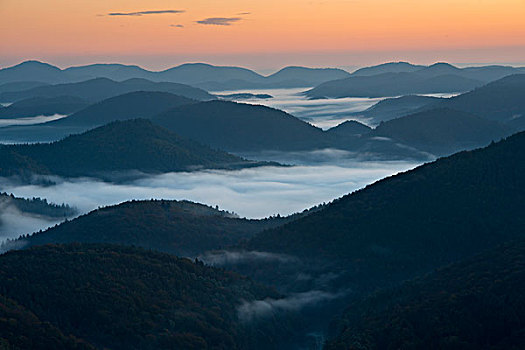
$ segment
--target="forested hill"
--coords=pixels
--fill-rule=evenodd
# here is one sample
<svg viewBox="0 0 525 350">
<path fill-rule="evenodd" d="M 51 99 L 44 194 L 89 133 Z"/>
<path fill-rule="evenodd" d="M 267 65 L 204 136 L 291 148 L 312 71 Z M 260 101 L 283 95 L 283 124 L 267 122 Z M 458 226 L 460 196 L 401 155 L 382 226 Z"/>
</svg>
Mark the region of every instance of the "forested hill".
<svg viewBox="0 0 525 350">
<path fill-rule="evenodd" d="M 179 136 L 146 120 L 137 119 L 112 123 L 89 131 L 79 135 L 74 135 L 50 144 L 4 145 L 0 147 L 0 176 L 7 176 L 18 175 L 27 176 L 33 174 L 51 174 L 70 177 L 79 176 L 100 176 L 104 173 L 131 170 L 148 173 L 156 173 L 178 171 L 188 171 L 201 168 L 240 168 L 255 165 L 245 160 L 222 151 L 215 150 Z"/>
<path fill-rule="evenodd" d="M 248 242 L 245 249 L 293 254 L 308 259 L 315 258 L 342 263 L 346 272 L 359 274 L 364 279 L 405 277 L 491 247 L 504 241 L 524 235 L 525 219 L 522 212 L 525 199 L 525 131 L 482 149 L 462 152 L 419 167 L 413 170 L 384 179 L 335 201 L 320 211 L 275 229 L 262 232 Z"/>
<path fill-rule="evenodd" d="M 25 246 L 31 246 L 49 243 L 65 243 L 76 242 L 99 243 L 109 243 L 138 246 L 170 253 L 180 256 L 196 256 L 210 250 L 221 249 L 252 237 L 265 229 L 276 227 L 292 220 L 295 217 L 279 218 L 271 218 L 260 220 L 241 219 L 230 213 L 222 211 L 200 204 L 184 201 L 151 200 L 147 201 L 133 201 L 95 210 L 87 214 L 44 231 L 20 239 Z"/>
<path fill-rule="evenodd" d="M 465 261 L 444 268 L 423 278 L 408 283 L 394 290 L 379 292 L 365 300 L 353 303 L 347 310 L 340 323 L 341 333 L 326 346 L 326 350 L 345 349 L 365 349 L 369 350 L 396 349 L 476 349 L 515 350 L 522 349 L 525 339 L 525 296 L 523 292 L 525 285 L 525 241 L 510 243 Z"/>
<path fill-rule="evenodd" d="M 262 348 L 272 344 L 277 333 L 283 331 L 283 324 L 277 330 L 272 319 L 253 328 L 240 322 L 237 313 L 237 307 L 243 303 L 261 299 L 280 297 L 272 290 L 233 273 L 204 266 L 203 264 L 165 254 L 134 248 L 103 245 L 75 245 L 51 245 L 7 253 L 0 256 L 0 294 L 11 299 L 34 314 L 40 320 L 58 328 L 64 334 L 71 334 L 101 348 L 118 349 L 235 349 Z"/>
<path fill-rule="evenodd" d="M 77 209 L 73 208 L 66 204 L 58 204 L 50 203 L 45 199 L 34 197 L 30 199 L 15 197 L 14 195 L 3 192 L 4 193 L 0 193 L 0 212 L 3 207 L 13 205 L 20 211 L 26 213 L 40 215 L 52 218 L 63 218 L 73 216 L 77 214 Z"/>
</svg>

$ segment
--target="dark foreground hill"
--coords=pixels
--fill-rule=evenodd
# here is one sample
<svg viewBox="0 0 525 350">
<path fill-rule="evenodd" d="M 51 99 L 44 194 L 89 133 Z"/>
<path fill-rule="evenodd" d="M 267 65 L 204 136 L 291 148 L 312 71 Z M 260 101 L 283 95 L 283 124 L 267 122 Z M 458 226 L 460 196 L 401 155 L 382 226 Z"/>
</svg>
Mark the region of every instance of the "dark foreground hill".
<svg viewBox="0 0 525 350">
<path fill-rule="evenodd" d="M 427 276 L 407 283 L 395 290 L 380 292 L 363 301 L 353 303 L 347 310 L 339 325 L 341 332 L 336 338 L 327 344 L 326 349 L 469 349 L 517 350 L 522 349 L 525 342 L 525 296 L 522 291 L 525 287 L 525 243 L 521 241 L 507 244 L 463 262 L 453 264 Z"/>
<path fill-rule="evenodd" d="M 90 80 L 74 83 L 41 86 L 22 91 L 8 92 L 0 93 L 0 102 L 12 102 L 27 98 L 38 97 L 57 97 L 66 95 L 78 97 L 93 102 L 97 102 L 115 96 L 136 91 L 154 91 L 167 92 L 188 98 L 198 100 L 213 100 L 215 97 L 201 89 L 182 84 L 175 83 L 155 82 L 139 78 L 131 79 L 120 82 L 115 81 L 105 78 L 98 78 Z"/>
<path fill-rule="evenodd" d="M 149 201 L 134 201 L 96 210 L 72 220 L 66 222 L 42 232 L 21 238 L 19 245 L 30 246 L 52 243 L 69 243 L 74 242 L 97 243 L 108 243 L 137 246 L 175 254 L 179 256 L 196 256 L 210 250 L 222 249 L 231 245 L 238 244 L 241 240 L 250 238 L 263 230 L 281 225 L 292 220 L 292 217 L 284 218 L 271 218 L 260 220 L 241 219 L 230 213 L 222 211 L 203 205 L 184 201 L 153 200 Z"/>
<path fill-rule="evenodd" d="M 189 171 L 201 168 L 236 168 L 254 165 L 243 159 L 221 151 L 213 150 L 194 141 L 182 138 L 173 133 L 146 120 L 137 119 L 127 121 L 115 122 L 89 131 L 79 135 L 70 136 L 60 141 L 47 144 L 9 145 L 0 146 L 0 176 L 7 176 L 19 175 L 26 177 L 32 174 L 57 175 L 69 177 L 82 176 L 102 176 L 106 173 L 127 171 L 134 170 L 147 173 L 157 173 L 177 171 Z"/>
<path fill-rule="evenodd" d="M 403 279 L 492 247 L 508 240 L 523 236 L 525 221 L 522 211 L 525 195 L 524 177 L 525 167 L 525 133 L 520 133 L 482 149 L 462 152 L 419 167 L 413 170 L 384 179 L 337 200 L 319 211 L 275 229 L 260 233 L 245 245 L 243 249 L 294 255 L 306 261 L 317 261 L 316 266 L 330 264 L 334 270 L 339 265 L 354 286 L 379 285 L 384 286 L 385 282 Z"/>
<path fill-rule="evenodd" d="M 259 323 L 255 329 L 238 321 L 237 307 L 246 302 L 278 296 L 274 291 L 233 273 L 207 267 L 202 264 L 164 254 L 133 248 L 102 245 L 77 245 L 53 245 L 6 253 L 0 256 L 0 294 L 11 299 L 34 314 L 39 320 L 59 329 L 64 334 L 71 334 L 99 348 L 124 349 L 212 349 L 267 348 L 275 339 L 276 332 L 271 320 L 266 323 Z"/>
<path fill-rule="evenodd" d="M 381 123 L 377 128 L 372 131 L 372 135 L 382 137 L 392 138 L 402 143 L 433 154 L 438 156 L 451 154 L 461 150 L 467 150 L 485 146 L 494 141 L 498 141 L 504 137 L 512 134 L 512 128 L 496 121 L 480 118 L 468 113 L 445 108 L 441 108 L 421 112 L 405 116 Z"/>
</svg>

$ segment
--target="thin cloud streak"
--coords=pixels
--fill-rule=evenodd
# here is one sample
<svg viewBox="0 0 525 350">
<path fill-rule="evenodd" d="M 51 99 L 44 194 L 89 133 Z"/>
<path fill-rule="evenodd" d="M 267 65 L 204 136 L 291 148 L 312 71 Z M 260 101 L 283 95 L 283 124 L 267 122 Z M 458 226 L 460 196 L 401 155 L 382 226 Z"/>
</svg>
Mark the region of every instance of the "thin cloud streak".
<svg viewBox="0 0 525 350">
<path fill-rule="evenodd" d="M 139 16 L 155 14 L 178 14 L 186 12 L 183 10 L 148 10 L 150 11 L 129 12 L 114 12 L 106 14 L 109 16 Z"/>
<path fill-rule="evenodd" d="M 196 21 L 196 23 L 206 25 L 228 26 L 232 25 L 233 23 L 238 22 L 242 20 L 242 18 L 238 17 L 232 17 L 228 18 L 220 17 L 214 17 L 210 18 L 207 18 L 202 20 Z"/>
</svg>

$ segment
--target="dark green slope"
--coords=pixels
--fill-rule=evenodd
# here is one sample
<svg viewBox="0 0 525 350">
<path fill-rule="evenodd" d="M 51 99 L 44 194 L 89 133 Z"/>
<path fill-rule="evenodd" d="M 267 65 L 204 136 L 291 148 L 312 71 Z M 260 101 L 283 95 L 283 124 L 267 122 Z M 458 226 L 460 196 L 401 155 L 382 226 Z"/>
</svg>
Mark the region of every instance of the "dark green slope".
<svg viewBox="0 0 525 350">
<path fill-rule="evenodd" d="M 525 169 L 525 133 L 520 133 L 480 150 L 462 152 L 419 167 L 413 170 L 384 179 L 333 202 L 322 210 L 278 228 L 260 233 L 243 247 L 250 250 L 275 252 L 295 255 L 307 260 L 315 260 L 338 265 L 353 281 L 364 285 L 369 281 L 373 284 L 386 280 L 405 278 L 479 251 L 524 234 L 525 218 L 522 214 L 525 197 L 524 175 Z"/>
<path fill-rule="evenodd" d="M 50 144 L 4 145 L 0 148 L 0 172 L 1 176 L 26 175 L 31 173 L 44 174 L 51 174 L 63 176 L 75 176 L 104 175 L 101 173 L 135 170 L 142 172 L 153 173 L 194 170 L 200 168 L 225 168 L 249 166 L 252 164 L 240 158 L 221 151 L 214 150 L 190 140 L 184 139 L 165 129 L 157 126 L 146 120 L 137 119 L 133 120 L 116 122 L 94 129 L 79 135 L 74 135 Z"/>
<path fill-rule="evenodd" d="M 295 150 L 323 148 L 329 144 L 322 130 L 281 111 L 263 106 L 258 106 L 222 101 L 207 102 L 184 106 L 160 114 L 152 118 L 154 122 L 176 132 L 182 136 L 190 138 L 213 147 L 230 151 Z"/>
<path fill-rule="evenodd" d="M 44 322 L 49 322 L 66 334 L 72 334 L 101 348 L 120 349 L 214 349 L 263 348 L 272 343 L 275 329 L 271 323 L 261 324 L 255 329 L 244 327 L 237 317 L 237 308 L 242 302 L 278 296 L 275 292 L 233 273 L 212 268 L 170 255 L 133 248 L 102 245 L 51 245 L 10 252 L 0 256 L 0 294 L 7 296 L 28 309 Z"/>
<path fill-rule="evenodd" d="M 43 322 L 30 311 L 17 303 L 13 300 L 0 295 L 0 349 L 4 350 L 24 350 L 28 349 L 39 350 L 43 350 L 54 349 L 58 350 L 81 349 L 86 350 L 95 348 L 87 343 L 78 339 L 71 335 L 67 336 L 62 333 L 59 329 L 47 322 Z"/>
<path fill-rule="evenodd" d="M 182 256 L 196 256 L 210 250 L 221 249 L 252 237 L 265 229 L 272 228 L 291 221 L 293 217 L 285 218 L 272 218 L 261 220 L 251 220 L 238 218 L 229 213 L 221 211 L 196 203 L 163 200 L 159 201 L 134 201 L 96 210 L 73 220 L 66 222 L 42 232 L 19 239 L 28 246 L 55 243 L 85 242 L 90 243 L 109 243 L 138 246 L 166 252 Z"/>
<path fill-rule="evenodd" d="M 192 87 L 184 84 L 160 82 L 153 82 L 148 80 L 136 78 L 119 82 L 104 78 L 98 78 L 76 83 L 69 83 L 37 87 L 27 90 L 21 91 L 0 93 L 0 102 L 11 102 L 33 97 L 55 97 L 67 95 L 79 97 L 92 102 L 96 102 L 105 99 L 130 92 L 139 91 L 156 91 L 167 92 L 192 99 L 199 100 L 211 100 L 216 98 L 201 89 Z"/>
<path fill-rule="evenodd" d="M 492 141 L 497 141 L 506 136 L 512 134 L 512 129 L 504 124 L 494 121 L 480 118 L 468 113 L 445 108 L 441 108 L 420 112 L 381 123 L 372 133 L 371 135 L 391 138 L 418 149 L 437 155 L 447 155 L 458 151 L 471 149 L 488 145 Z"/>
<path fill-rule="evenodd" d="M 48 116 L 56 114 L 61 114 L 66 115 L 77 111 L 86 107 L 90 104 L 81 98 L 69 96 L 58 96 L 60 97 L 47 98 L 35 97 L 26 99 L 16 102 L 9 106 L 0 110 L 0 118 L 9 119 L 39 116 L 43 115 Z"/>
<path fill-rule="evenodd" d="M 57 205 L 59 204 L 50 203 L 45 199 L 38 198 L 34 197 L 30 199 L 16 197 L 12 194 L 8 194 L 3 191 L 0 195 L 0 213 L 4 207 L 14 205 L 20 212 L 26 213 L 40 215 L 52 218 L 63 218 L 72 216 L 77 214 L 77 210 L 65 204 Z M 1 225 L 1 218 L 0 223 Z"/>
<path fill-rule="evenodd" d="M 354 302 L 347 310 L 339 323 L 341 331 L 338 336 L 327 344 L 326 349 L 382 349 L 473 349 L 514 350 L 523 349 L 525 342 L 525 296 L 523 292 L 525 285 L 525 242 L 510 243 L 465 261 L 441 269 L 425 277 L 409 282 L 394 290 L 379 292 L 363 301 Z"/>
</svg>

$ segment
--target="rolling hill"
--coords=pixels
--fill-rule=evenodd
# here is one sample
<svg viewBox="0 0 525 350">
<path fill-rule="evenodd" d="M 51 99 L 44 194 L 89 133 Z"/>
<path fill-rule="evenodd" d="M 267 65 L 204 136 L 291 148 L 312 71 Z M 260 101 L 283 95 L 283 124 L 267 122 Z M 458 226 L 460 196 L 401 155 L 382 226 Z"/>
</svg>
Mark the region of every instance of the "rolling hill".
<svg viewBox="0 0 525 350">
<path fill-rule="evenodd" d="M 137 119 L 133 120 L 115 122 L 86 132 L 82 134 L 70 136 L 60 141 L 47 144 L 9 145 L 0 146 L 0 176 L 11 176 L 15 175 L 26 177 L 32 174 L 50 174 L 69 177 L 82 176 L 103 176 L 108 173 L 134 170 L 147 173 L 156 173 L 178 171 L 189 171 L 201 168 L 235 168 L 258 165 L 221 151 L 213 150 L 194 141 L 182 138 L 163 128 L 153 125 L 150 121 Z"/>
<path fill-rule="evenodd" d="M 498 141 L 504 137 L 512 134 L 512 129 L 502 123 L 477 117 L 471 114 L 450 109 L 443 108 L 420 112 L 381 123 L 371 134 L 375 136 L 392 138 L 402 143 L 433 154 L 438 156 L 451 154 L 461 150 L 467 150 L 485 146 L 494 141 Z"/>
<path fill-rule="evenodd" d="M 243 245 L 242 249 L 292 255 L 312 263 L 317 269 L 324 265 L 345 274 L 344 280 L 349 281 L 355 290 L 368 286 L 383 286 L 390 281 L 399 281 L 492 247 L 508 240 L 523 236 L 525 218 L 520 214 L 525 195 L 522 175 L 525 170 L 525 133 L 520 133 L 482 149 L 461 152 L 377 182 L 363 189 L 338 199 L 319 211 L 278 228 L 262 232 Z"/>
<path fill-rule="evenodd" d="M 7 253 L 0 256 L 0 278 L 3 282 L 0 291 L 2 295 L 13 300 L 36 316 L 39 320 L 59 329 L 64 334 L 71 334 L 99 348 L 124 349 L 171 349 L 175 348 L 194 349 L 208 348 L 221 349 L 258 348 L 272 344 L 279 332 L 285 333 L 283 328 L 277 329 L 272 320 L 253 327 L 241 323 L 237 316 L 237 307 L 244 301 L 248 302 L 272 297 L 277 298 L 278 294 L 272 290 L 233 273 L 204 266 L 203 264 L 165 254 L 128 247 L 101 245 L 76 245 L 51 245 Z"/>
<path fill-rule="evenodd" d="M 188 98 L 198 100 L 213 100 L 215 97 L 201 89 L 182 84 L 174 83 L 156 83 L 148 80 L 136 78 L 118 82 L 105 78 L 97 78 L 89 80 L 75 83 L 70 83 L 42 86 L 22 91 L 8 92 L 0 93 L 0 101 L 5 102 L 12 102 L 27 98 L 36 97 L 57 97 L 66 95 L 78 97 L 93 102 L 97 102 L 115 96 L 136 91 L 154 91 L 167 92 Z"/>
<path fill-rule="evenodd" d="M 43 116 L 48 116 L 56 114 L 60 114 L 65 115 L 73 113 L 86 107 L 90 104 L 82 98 L 70 96 L 59 96 L 50 98 L 40 97 L 28 98 L 14 103 L 4 108 L 0 108 L 0 118 L 5 119 L 24 118 L 45 115 Z"/>
<path fill-rule="evenodd" d="M 241 219 L 230 213 L 222 211 L 203 205 L 184 201 L 153 200 L 149 201 L 133 201 L 96 210 L 42 232 L 21 238 L 19 242 L 26 247 L 51 243 L 70 243 L 74 242 L 89 243 L 107 243 L 136 246 L 165 252 L 181 256 L 193 257 L 210 250 L 218 250 L 252 237 L 257 233 L 269 228 L 276 227 L 292 220 L 292 217 L 286 218 L 270 218 L 262 220 Z"/>
<path fill-rule="evenodd" d="M 519 349 L 523 347 L 525 328 L 523 321 L 525 314 L 525 297 L 521 292 L 525 286 L 525 243 L 520 241 L 507 244 L 477 256 L 441 269 L 425 277 L 409 282 L 394 290 L 378 292 L 365 300 L 355 301 L 347 310 L 339 323 L 341 330 L 340 334 L 326 345 L 325 349 L 417 349 Z"/>
</svg>

